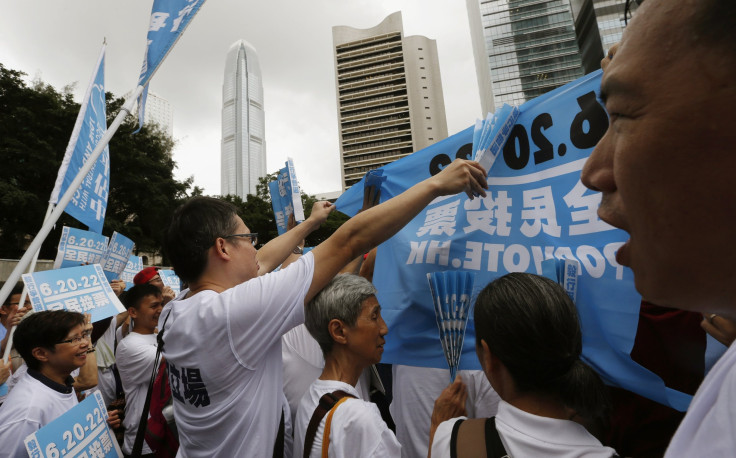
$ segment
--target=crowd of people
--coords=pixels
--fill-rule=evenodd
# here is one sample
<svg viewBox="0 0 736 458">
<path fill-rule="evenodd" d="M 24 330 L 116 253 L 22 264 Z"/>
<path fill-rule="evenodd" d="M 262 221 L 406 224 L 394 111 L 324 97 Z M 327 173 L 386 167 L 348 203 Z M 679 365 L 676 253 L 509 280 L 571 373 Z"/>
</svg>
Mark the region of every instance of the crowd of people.
<svg viewBox="0 0 736 458">
<path fill-rule="evenodd" d="M 633 270 L 636 287 L 644 298 L 639 329 L 642 335 L 684 335 L 680 329 L 699 327 L 730 348 L 708 369 L 695 370 L 692 401 L 685 415 L 650 411 L 646 400 L 620 398 L 581 358 L 583 340 L 576 306 L 556 282 L 532 274 L 511 272 L 484 286 L 474 303 L 475 349 L 482 371 L 463 371 L 448 385 L 448 370 L 404 366 L 380 367 L 384 344 L 390 336 L 370 276 L 373 248 L 396 233 L 435 198 L 465 192 L 470 199 L 485 195 L 487 173 L 476 162 L 458 159 L 437 174 L 380 205 L 368 205 L 312 251 L 302 255 L 305 237 L 323 223 L 334 207 L 319 201 L 306 220 L 256 250 L 257 239 L 230 203 L 206 197 L 193 197 L 176 211 L 166 232 L 164 249 L 184 286 L 178 295 L 163 285 L 155 267 L 142 269 L 127 292 L 123 281 L 110 282 L 128 312 L 93 324 L 87 315 L 66 311 L 28 313 L 19 286 L 0 309 L 3 330 L 16 326 L 13 359 L 0 362 L 0 382 L 11 388 L 0 396 L 0 456 L 26 456 L 23 439 L 74 406 L 89 390 L 98 389 L 109 407 L 108 424 L 118 432 L 125 456 L 242 457 L 369 457 L 547 457 L 652 456 L 736 456 L 736 283 L 732 269 L 736 253 L 730 241 L 736 208 L 736 194 L 731 187 L 736 115 L 736 3 L 719 0 L 646 0 L 638 10 L 619 44 L 604 58 L 601 93 L 611 124 L 581 171 L 584 185 L 603 194 L 598 216 L 631 236 L 617 253 L 617 260 Z M 144 439 L 145 423 L 161 417 L 172 435 L 168 441 Z M 611 431 L 626 431 L 613 441 Z M 11 343 L 3 332 L 2 349 Z M 647 357 L 658 359 L 651 346 Z M 390 409 L 385 393 L 393 394 Z"/>
</svg>

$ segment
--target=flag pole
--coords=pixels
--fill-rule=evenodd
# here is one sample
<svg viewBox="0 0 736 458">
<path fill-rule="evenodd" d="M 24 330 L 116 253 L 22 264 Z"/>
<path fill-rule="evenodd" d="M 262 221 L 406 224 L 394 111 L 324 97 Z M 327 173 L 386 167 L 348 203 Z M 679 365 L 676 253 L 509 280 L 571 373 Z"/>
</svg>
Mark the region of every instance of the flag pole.
<svg viewBox="0 0 736 458">
<path fill-rule="evenodd" d="M 100 155 L 124 120 L 132 111 L 134 103 L 143 91 L 144 87 L 139 85 L 127 100 L 114 120 L 100 140 L 91 154 L 51 213 L 50 217 L 46 220 L 27 250 L 9 276 L 5 284 L 0 291 L 0 304 L 4 302 L 10 294 L 13 286 L 17 283 L 21 276 L 21 272 L 28 267 L 32 259 L 40 249 L 42 244 L 56 223 L 85 177 L 94 166 Z"/>
</svg>

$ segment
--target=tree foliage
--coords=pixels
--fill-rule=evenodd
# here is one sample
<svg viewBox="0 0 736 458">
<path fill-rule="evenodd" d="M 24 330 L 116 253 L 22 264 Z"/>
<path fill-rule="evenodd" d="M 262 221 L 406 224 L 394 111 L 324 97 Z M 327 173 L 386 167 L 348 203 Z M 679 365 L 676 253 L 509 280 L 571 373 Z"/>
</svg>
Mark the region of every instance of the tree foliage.
<svg viewBox="0 0 736 458">
<path fill-rule="evenodd" d="M 51 191 L 79 110 L 79 104 L 75 103 L 69 87 L 60 92 L 38 80 L 29 87 L 23 80 L 24 73 L 6 68 L 0 63 L 0 155 L 3 165 L 0 169 L 0 258 L 16 258 L 21 256 L 32 239 L 41 227 Z M 115 230 L 134 240 L 139 251 L 160 252 L 162 232 L 173 211 L 188 194 L 194 180 L 177 181 L 173 175 L 175 163 L 170 155 L 175 143 L 155 126 L 145 125 L 138 134 L 132 135 L 136 122 L 134 117 L 128 117 L 110 142 L 111 169 L 109 198 L 103 233 L 109 236 Z M 41 258 L 54 258 L 62 226 L 86 227 L 64 213 L 41 249 Z M 113 121 L 124 101 L 107 92 L 108 125 Z M 201 189 L 194 187 L 192 193 L 201 193 Z"/>
</svg>

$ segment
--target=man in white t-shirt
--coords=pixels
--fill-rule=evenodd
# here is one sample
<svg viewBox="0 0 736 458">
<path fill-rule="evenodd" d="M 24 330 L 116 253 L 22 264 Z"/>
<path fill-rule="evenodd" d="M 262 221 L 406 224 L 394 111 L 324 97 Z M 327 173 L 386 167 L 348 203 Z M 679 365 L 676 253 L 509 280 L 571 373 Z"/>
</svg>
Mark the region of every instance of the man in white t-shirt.
<svg viewBox="0 0 736 458">
<path fill-rule="evenodd" d="M 124 296 L 123 301 L 132 320 L 133 326 L 130 333 L 119 342 L 116 352 L 116 362 L 125 394 L 126 401 L 123 425 L 125 429 L 124 443 L 122 449 L 125 455 L 131 455 L 145 401 L 147 391 L 154 365 L 157 346 L 155 330 L 157 325 L 159 316 L 163 307 L 161 290 L 154 285 L 146 283 L 134 286 Z M 151 449 L 144 441 L 142 451 L 143 456 L 154 456 Z"/>
<path fill-rule="evenodd" d="M 63 414 L 78 403 L 71 373 L 85 364 L 88 351 L 92 348 L 90 340 L 91 324 L 86 324 L 84 316 L 80 313 L 64 311 L 36 312 L 20 322 L 14 334 L 14 346 L 26 362 L 28 369 L 9 394 L 0 409 L 0 457 L 27 456 L 23 439 Z"/>
<path fill-rule="evenodd" d="M 733 172 L 736 168 L 736 79 L 736 2 L 719 0 L 647 0 L 638 10 L 623 35 L 619 48 L 605 69 L 601 85 L 601 95 L 610 118 L 610 126 L 585 164 L 581 179 L 590 189 L 603 192 L 598 213 L 601 219 L 628 232 L 631 238 L 617 251 L 617 262 L 632 268 L 637 289 L 648 302 L 736 320 L 736 246 L 733 242 L 736 195 L 733 184 Z M 667 450 L 666 456 L 733 456 L 736 445 L 736 347 L 732 344 L 703 381 Z"/>
<path fill-rule="evenodd" d="M 191 199 L 176 211 L 166 234 L 165 247 L 176 273 L 190 287 L 165 307 L 158 322 L 164 343 L 163 354 L 166 359 L 180 439 L 179 455 L 192 457 L 241 456 L 260 457 L 273 456 L 282 417 L 282 381 L 281 336 L 304 321 L 304 306 L 347 263 L 393 235 L 436 197 L 465 191 L 468 195 L 485 195 L 486 173 L 476 162 L 457 160 L 441 172 L 382 204 L 361 213 L 344 224 L 328 239 L 292 265 L 275 273 L 259 276 L 281 264 L 303 238 L 321 224 L 334 208 L 327 202 L 316 203 L 307 221 L 255 250 L 256 234 L 251 233 L 232 205 L 219 200 L 201 197 Z"/>
</svg>

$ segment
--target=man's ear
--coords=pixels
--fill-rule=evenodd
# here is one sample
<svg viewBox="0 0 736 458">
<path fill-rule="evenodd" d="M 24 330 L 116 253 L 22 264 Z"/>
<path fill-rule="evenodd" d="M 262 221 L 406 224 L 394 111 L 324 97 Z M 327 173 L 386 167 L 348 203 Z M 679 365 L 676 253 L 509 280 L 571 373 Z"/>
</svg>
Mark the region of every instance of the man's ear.
<svg viewBox="0 0 736 458">
<path fill-rule="evenodd" d="M 229 255 L 228 252 L 229 248 L 225 239 L 221 238 L 217 238 L 213 246 L 215 257 L 225 258 L 229 259 Z"/>
<path fill-rule="evenodd" d="M 347 328 L 345 324 L 341 320 L 337 319 L 332 319 L 328 324 L 328 331 L 331 337 L 335 342 L 343 345 L 347 343 L 347 337 L 346 332 Z"/>
<path fill-rule="evenodd" d="M 134 307 L 129 307 L 127 310 L 130 317 L 133 319 L 137 318 L 138 310 Z"/>
<path fill-rule="evenodd" d="M 48 362 L 49 360 L 49 354 L 54 352 L 50 350 L 42 347 L 34 347 L 31 353 L 33 357 L 42 362 Z"/>
</svg>

